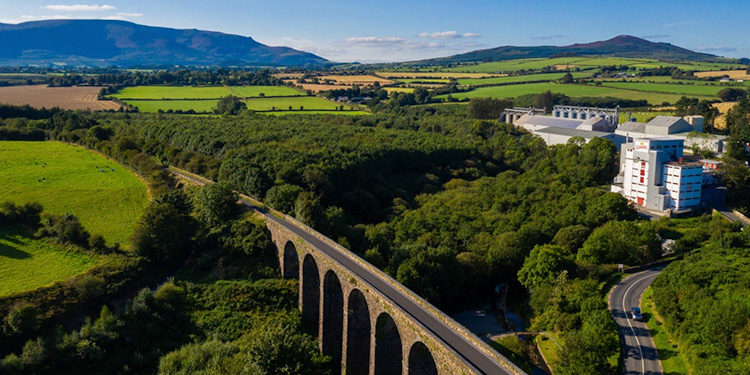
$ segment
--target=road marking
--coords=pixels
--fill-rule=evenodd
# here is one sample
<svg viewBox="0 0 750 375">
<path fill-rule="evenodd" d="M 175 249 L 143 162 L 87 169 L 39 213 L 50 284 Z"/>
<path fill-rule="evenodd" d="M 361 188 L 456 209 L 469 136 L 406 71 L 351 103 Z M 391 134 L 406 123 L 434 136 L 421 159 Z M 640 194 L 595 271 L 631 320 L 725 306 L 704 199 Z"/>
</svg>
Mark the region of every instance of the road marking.
<svg viewBox="0 0 750 375">
<path fill-rule="evenodd" d="M 630 287 L 627 288 L 623 296 L 622 301 L 622 308 L 625 313 L 625 317 L 632 332 L 638 346 L 639 351 L 641 359 L 642 369 L 642 374 L 645 374 L 645 364 L 643 352 L 642 348 L 637 335 L 630 321 L 630 317 L 628 316 L 628 312 L 625 307 L 625 301 L 628 294 L 631 289 L 639 282 L 646 279 L 651 277 L 655 277 L 659 273 L 645 276 L 633 282 Z"/>
</svg>

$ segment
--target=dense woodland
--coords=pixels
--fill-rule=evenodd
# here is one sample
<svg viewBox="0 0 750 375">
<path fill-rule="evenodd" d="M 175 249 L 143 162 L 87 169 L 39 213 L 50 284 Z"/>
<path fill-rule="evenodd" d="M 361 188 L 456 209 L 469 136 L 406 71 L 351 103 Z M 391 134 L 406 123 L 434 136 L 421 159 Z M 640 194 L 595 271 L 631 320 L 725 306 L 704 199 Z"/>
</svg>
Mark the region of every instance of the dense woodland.
<svg viewBox="0 0 750 375">
<path fill-rule="evenodd" d="M 747 232 L 724 232 L 719 230 L 712 233 L 710 242 L 684 259 L 671 264 L 653 282 L 654 299 L 657 309 L 670 333 L 676 338 L 693 374 L 750 374 L 750 236 Z"/>
<path fill-rule="evenodd" d="M 294 328 L 296 354 L 289 362 L 320 372 L 327 362 L 306 349 L 312 338 L 302 333 L 292 302 L 276 300 L 246 308 L 248 320 L 209 320 L 230 312 L 209 302 L 228 285 L 251 289 L 266 297 L 296 288 L 289 282 L 260 280 L 272 274 L 273 264 L 248 272 L 249 268 L 262 264 L 264 236 L 253 223 L 235 219 L 231 189 L 236 189 L 304 221 L 354 251 L 450 314 L 490 297 L 495 284 L 504 283 L 511 285 L 511 303 L 526 317 L 532 329 L 559 331 L 567 350 L 553 366 L 558 374 L 608 374 L 616 371 L 607 359 L 618 352 L 617 334 L 606 307 L 603 288 L 618 264 L 639 265 L 659 259 L 663 253 L 660 238 L 670 237 L 670 223 L 639 221 L 625 199 L 605 189 L 616 172 L 618 158 L 613 143 L 601 139 L 550 146 L 518 128 L 488 119 L 511 102 L 474 100 L 469 104 L 407 106 L 380 104 L 373 115 L 360 117 L 308 115 L 278 117 L 241 113 L 237 116 L 202 117 L 142 114 L 51 112 L 5 108 L 0 123 L 0 139 L 54 139 L 82 144 L 111 156 L 147 177 L 160 197 L 147 209 L 134 239 L 139 255 L 154 265 L 184 266 L 167 285 L 142 291 L 123 308 L 103 311 L 98 318 L 74 331 L 64 330 L 47 337 L 19 336 L 31 340 L 3 362 L 8 370 L 42 369 L 40 359 L 60 358 L 61 367 L 81 352 L 80 346 L 96 345 L 98 355 L 109 360 L 96 363 L 137 372 L 173 374 L 192 372 L 181 366 L 199 366 L 195 371 L 230 374 L 236 361 L 258 352 L 258 327 L 276 333 L 263 324 L 261 310 L 285 316 L 275 320 Z M 746 98 L 730 116 L 731 158 L 725 173 L 731 196 L 746 190 L 750 180 L 742 161 L 749 159 L 742 143 L 750 141 Z M 164 343 L 147 349 L 137 346 L 111 351 L 103 350 L 147 337 L 131 337 L 128 328 L 135 316 L 155 324 L 169 311 L 180 316 L 189 336 L 164 332 Z M 199 191 L 189 198 L 172 192 L 175 185 L 161 165 L 175 165 L 219 181 L 214 191 Z M 673 250 L 678 254 L 691 252 L 713 238 L 711 234 L 692 233 L 678 239 Z M 233 266 L 217 279 L 229 279 L 234 284 L 200 277 L 211 273 L 218 259 Z M 734 239 L 738 229 L 707 219 L 714 229 Z M 190 238 L 183 243 L 142 234 L 160 231 L 182 234 L 167 238 Z M 234 306 L 249 304 L 259 296 L 248 291 L 248 300 L 225 302 Z M 700 103 L 686 103 L 685 111 L 700 110 Z M 141 316 L 144 304 L 153 316 Z M 555 100 L 551 92 L 538 100 Z M 207 205 L 208 197 L 225 197 Z M 41 351 L 51 357 L 32 357 Z M 254 359 L 262 370 L 264 360 Z M 20 114 L 32 119 L 10 118 Z M 247 338 L 237 332 L 251 332 Z"/>
</svg>

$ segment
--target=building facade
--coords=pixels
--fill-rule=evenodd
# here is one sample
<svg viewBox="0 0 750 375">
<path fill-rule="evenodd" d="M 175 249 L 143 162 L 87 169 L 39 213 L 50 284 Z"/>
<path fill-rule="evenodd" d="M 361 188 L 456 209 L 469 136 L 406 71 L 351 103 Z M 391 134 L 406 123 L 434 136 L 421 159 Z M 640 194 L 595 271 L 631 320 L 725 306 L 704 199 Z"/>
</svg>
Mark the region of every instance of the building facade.
<svg viewBox="0 0 750 375">
<path fill-rule="evenodd" d="M 684 140 L 669 138 L 652 138 L 650 139 L 636 139 L 631 143 L 623 144 L 621 151 L 620 170 L 611 188 L 612 192 L 620 193 L 629 200 L 649 210 L 656 211 L 687 211 L 700 206 L 703 164 L 686 162 L 683 159 Z"/>
</svg>

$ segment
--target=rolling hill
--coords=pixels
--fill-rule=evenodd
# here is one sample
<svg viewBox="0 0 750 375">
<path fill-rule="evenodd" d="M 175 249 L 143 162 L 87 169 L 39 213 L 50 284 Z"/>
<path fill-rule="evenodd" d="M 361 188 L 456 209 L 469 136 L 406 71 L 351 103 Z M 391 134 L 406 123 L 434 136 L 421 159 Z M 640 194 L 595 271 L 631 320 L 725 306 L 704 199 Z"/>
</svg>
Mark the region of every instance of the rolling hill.
<svg viewBox="0 0 750 375">
<path fill-rule="evenodd" d="M 412 62 L 416 64 L 433 65 L 440 65 L 456 63 L 494 61 L 528 58 L 543 58 L 563 56 L 605 56 L 639 58 L 648 58 L 668 60 L 683 60 L 704 61 L 721 59 L 717 56 L 704 53 L 696 52 L 667 43 L 658 43 L 627 35 L 621 35 L 608 40 L 581 44 L 574 44 L 566 46 L 503 46 L 489 49 L 479 50 L 451 56 Z"/>
<path fill-rule="evenodd" d="M 319 65 L 330 63 L 325 59 L 313 54 L 286 47 L 273 47 L 262 44 L 249 37 L 194 29 L 177 29 L 146 26 L 124 21 L 108 20 L 48 20 L 13 24 L 0 24 L 0 65 L 61 64 L 69 65 L 108 66 L 115 65 L 123 67 L 180 65 L 185 66 L 283 66 Z"/>
</svg>

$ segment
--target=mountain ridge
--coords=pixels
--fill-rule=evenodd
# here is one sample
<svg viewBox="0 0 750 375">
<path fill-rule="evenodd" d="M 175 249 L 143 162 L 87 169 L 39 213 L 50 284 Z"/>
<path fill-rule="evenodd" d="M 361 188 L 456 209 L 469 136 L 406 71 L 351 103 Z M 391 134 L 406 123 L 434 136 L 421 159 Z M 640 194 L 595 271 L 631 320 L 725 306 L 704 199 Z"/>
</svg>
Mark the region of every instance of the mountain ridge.
<svg viewBox="0 0 750 375">
<path fill-rule="evenodd" d="M 563 46 L 544 45 L 540 46 L 502 46 L 486 49 L 477 50 L 451 56 L 413 61 L 408 63 L 432 65 L 460 63 L 508 60 L 522 58 L 545 58 L 561 56 L 599 56 L 622 57 L 704 61 L 719 59 L 720 57 L 715 55 L 693 51 L 664 42 L 655 42 L 629 35 L 619 35 L 611 39 L 586 43 L 579 43 Z"/>
<path fill-rule="evenodd" d="M 13 24 L 0 24 L 0 40 L 4 41 L 0 49 L 0 65 L 45 65 L 54 64 L 100 66 L 165 66 L 172 65 L 195 66 L 301 66 L 330 64 L 328 60 L 314 54 L 286 47 L 268 46 L 258 42 L 252 38 L 233 34 L 195 29 L 179 29 L 142 25 L 127 21 L 113 20 L 45 20 Z"/>
</svg>

